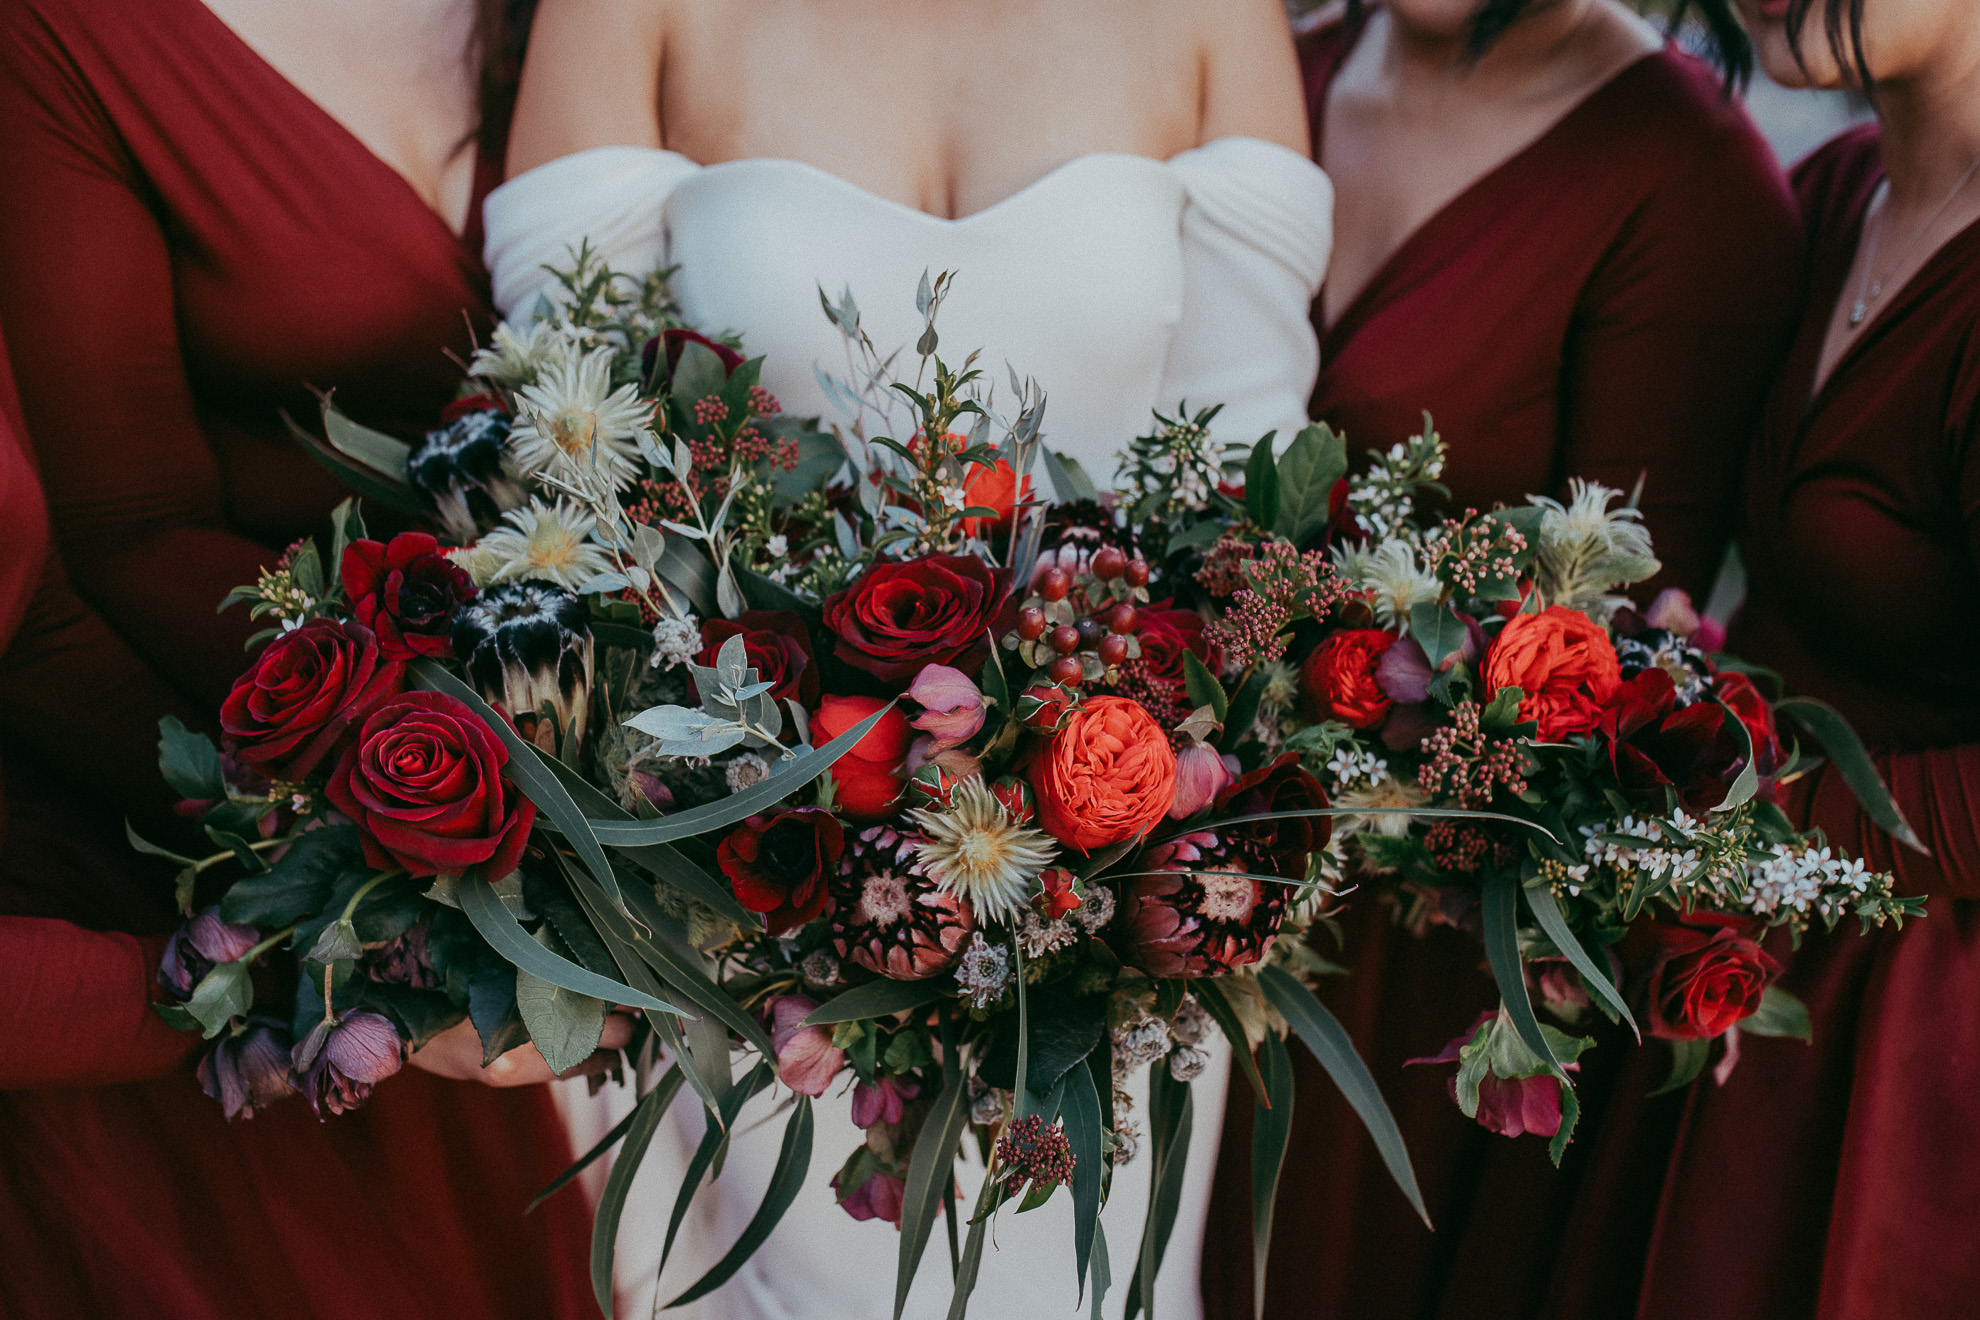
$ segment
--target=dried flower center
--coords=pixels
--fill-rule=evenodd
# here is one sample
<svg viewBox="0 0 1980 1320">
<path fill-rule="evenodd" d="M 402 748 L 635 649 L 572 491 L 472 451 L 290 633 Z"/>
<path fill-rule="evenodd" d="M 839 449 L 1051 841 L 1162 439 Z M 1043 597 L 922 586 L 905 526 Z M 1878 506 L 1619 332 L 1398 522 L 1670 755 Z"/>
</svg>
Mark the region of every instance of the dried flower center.
<svg viewBox="0 0 1980 1320">
<path fill-rule="evenodd" d="M 1216 871 L 1202 874 L 1197 877 L 1203 886 L 1204 896 L 1199 906 L 1200 914 L 1208 920 L 1238 924 L 1247 924 L 1258 901 L 1258 882 L 1240 875 L 1224 873 L 1228 868 L 1220 868 Z"/>
<path fill-rule="evenodd" d="M 565 454 L 575 459 L 589 457 L 594 449 L 598 423 L 598 416 L 588 409 L 564 408 L 548 418 L 548 430 L 553 443 Z"/>
<path fill-rule="evenodd" d="M 890 870 L 868 876 L 864 882 L 857 915 L 859 921 L 885 928 L 907 917 L 910 912 L 911 903 L 905 881 Z"/>
</svg>

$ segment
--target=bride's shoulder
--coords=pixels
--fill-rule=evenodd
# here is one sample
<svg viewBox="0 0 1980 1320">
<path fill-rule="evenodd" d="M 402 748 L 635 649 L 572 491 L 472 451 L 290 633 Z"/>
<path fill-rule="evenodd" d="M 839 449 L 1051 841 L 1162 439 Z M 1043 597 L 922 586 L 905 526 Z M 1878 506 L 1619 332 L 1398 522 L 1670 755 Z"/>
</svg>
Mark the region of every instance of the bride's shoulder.
<svg viewBox="0 0 1980 1320">
<path fill-rule="evenodd" d="M 1209 143 L 1223 136 L 1256 137 L 1304 154 L 1311 148 L 1293 36 L 1283 0 L 1170 0 L 1192 26 L 1203 72 L 1200 142 Z"/>
</svg>

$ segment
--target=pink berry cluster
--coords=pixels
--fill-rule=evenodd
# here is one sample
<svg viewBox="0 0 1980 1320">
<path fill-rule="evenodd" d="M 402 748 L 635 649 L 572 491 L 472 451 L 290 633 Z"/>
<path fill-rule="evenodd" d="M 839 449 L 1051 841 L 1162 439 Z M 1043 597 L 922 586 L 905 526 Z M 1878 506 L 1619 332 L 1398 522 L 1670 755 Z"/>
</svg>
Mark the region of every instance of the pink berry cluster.
<svg viewBox="0 0 1980 1320">
<path fill-rule="evenodd" d="M 1228 613 L 1209 627 L 1208 638 L 1228 655 L 1255 656 L 1267 662 L 1281 658 L 1288 642 L 1280 633 L 1292 622 L 1301 617 L 1325 618 L 1349 596 L 1351 590 L 1322 551 L 1299 552 L 1292 544 L 1276 541 L 1260 546 L 1256 555 L 1243 565 L 1251 585 L 1234 593 Z"/>
<path fill-rule="evenodd" d="M 1424 839 L 1425 846 L 1442 869 L 1456 873 L 1476 873 L 1488 865 L 1496 866 L 1509 864 L 1518 855 L 1511 847 L 1490 837 L 1479 827 L 1469 823 L 1444 820 L 1435 823 L 1427 830 Z"/>
<path fill-rule="evenodd" d="M 1479 809 L 1489 806 L 1500 789 L 1515 795 L 1526 790 L 1518 747 L 1511 741 L 1490 739 L 1480 732 L 1480 707 L 1467 700 L 1453 709 L 1451 723 L 1434 731 L 1419 744 L 1424 760 L 1418 769 L 1417 786 L 1430 797 L 1453 801 L 1459 809 Z"/>
<path fill-rule="evenodd" d="M 996 1157 L 1012 1194 L 1017 1195 L 1028 1185 L 1034 1189 L 1049 1189 L 1071 1181 L 1075 1163 L 1069 1140 L 1061 1127 L 1033 1114 L 1016 1120 L 1008 1125 L 996 1148 Z"/>
<path fill-rule="evenodd" d="M 1517 556 L 1527 548 L 1526 537 L 1515 528 L 1496 519 L 1481 518 L 1476 509 L 1467 509 L 1462 519 L 1447 519 L 1443 524 L 1443 535 L 1425 548 L 1427 569 L 1455 591 L 1467 596 L 1475 595 L 1485 583 L 1511 579 L 1517 576 Z"/>
</svg>

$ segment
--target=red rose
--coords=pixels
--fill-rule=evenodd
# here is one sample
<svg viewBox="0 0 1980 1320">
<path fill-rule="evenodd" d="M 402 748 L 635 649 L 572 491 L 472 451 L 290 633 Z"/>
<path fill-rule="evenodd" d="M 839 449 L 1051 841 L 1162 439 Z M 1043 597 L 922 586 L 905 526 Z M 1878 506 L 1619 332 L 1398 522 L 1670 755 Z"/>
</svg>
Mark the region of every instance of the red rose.
<svg viewBox="0 0 1980 1320">
<path fill-rule="evenodd" d="M 973 677 L 988 654 L 990 631 L 1008 597 L 1010 574 L 1007 569 L 993 569 L 975 557 L 937 555 L 910 562 L 877 564 L 851 586 L 826 599 L 823 621 L 835 637 L 837 658 L 890 684 L 904 684 L 929 663 L 949 665 Z"/>
<path fill-rule="evenodd" d="M 409 532 L 397 535 L 388 543 L 361 539 L 346 547 L 341 566 L 342 582 L 358 622 L 375 631 L 381 654 L 391 661 L 451 655 L 450 631 L 456 609 L 478 594 L 471 578 L 441 552 L 437 539 L 425 533 Z"/>
<path fill-rule="evenodd" d="M 359 824 L 366 860 L 377 869 L 401 868 L 416 878 L 473 869 L 492 882 L 514 872 L 535 818 L 535 806 L 501 775 L 509 755 L 500 739 L 462 701 L 438 692 L 411 692 L 387 702 L 373 711 L 336 766 L 327 790 L 331 803 Z"/>
<path fill-rule="evenodd" d="M 1779 963 L 1754 940 L 1764 927 L 1757 918 L 1699 911 L 1676 920 L 1641 923 L 1631 931 L 1632 943 L 1653 945 L 1645 975 L 1648 1027 L 1652 1035 L 1675 1040 L 1712 1039 L 1758 1010 L 1767 984 L 1782 970 Z"/>
<path fill-rule="evenodd" d="M 828 896 L 828 877 L 844 852 L 844 828 L 831 812 L 814 807 L 781 810 L 747 818 L 718 845 L 717 860 L 744 908 L 766 915 L 767 932 L 773 937 L 822 915 Z"/>
<path fill-rule="evenodd" d="M 1201 615 L 1194 611 L 1168 608 L 1170 602 L 1163 600 L 1139 612 L 1140 670 L 1151 684 L 1179 697 L 1186 692 L 1185 652 L 1193 653 L 1214 675 L 1222 670 L 1223 654 L 1206 636 L 1206 625 Z"/>
<path fill-rule="evenodd" d="M 1519 687 L 1523 694 L 1519 708 L 1520 719 L 1537 721 L 1540 740 L 1553 742 L 1573 734 L 1592 732 L 1600 724 L 1601 710 L 1615 694 L 1621 681 L 1619 661 L 1607 633 L 1582 613 L 1552 605 L 1537 614 L 1519 614 L 1505 623 L 1484 660 L 1485 700 L 1490 701 L 1502 687 Z"/>
<path fill-rule="evenodd" d="M 1350 629 L 1331 634 L 1309 656 L 1302 670 L 1308 715 L 1316 721 L 1331 717 L 1345 722 L 1359 731 L 1380 726 L 1394 703 L 1377 681 L 1378 669 L 1396 637 L 1381 629 Z"/>
<path fill-rule="evenodd" d="M 1717 698 L 1733 711 L 1747 730 L 1754 750 L 1757 775 L 1770 776 L 1780 769 L 1783 757 L 1772 705 L 1751 678 L 1741 673 L 1722 671 L 1714 676 L 1713 687 Z"/>
<path fill-rule="evenodd" d="M 1269 763 L 1243 775 L 1216 796 L 1209 825 L 1241 817 L 1289 811 L 1326 809 L 1329 803 L 1321 784 L 1301 766 L 1298 753 L 1285 752 Z M 1325 847 L 1331 835 L 1332 817 L 1312 816 L 1249 823 L 1219 830 L 1227 838 L 1248 839 L 1270 859 L 1271 873 L 1299 883 L 1305 880 L 1311 853 Z"/>
<path fill-rule="evenodd" d="M 276 637 L 258 656 L 250 670 L 237 680 L 221 709 L 221 725 L 235 759 L 274 779 L 303 780 L 334 750 L 353 724 L 363 720 L 379 703 L 397 694 L 403 686 L 403 662 L 384 657 L 372 630 L 358 624 L 318 618 Z"/>
<path fill-rule="evenodd" d="M 1608 740 L 1612 766 L 1623 789 L 1663 803 L 1665 787 L 1674 788 L 1686 810 L 1702 814 L 1723 802 L 1741 757 L 1724 708 L 1706 700 L 1679 709 L 1673 680 L 1665 669 L 1652 666 L 1622 683 L 1601 717 L 1601 728 Z"/>
<path fill-rule="evenodd" d="M 757 670 L 759 680 L 776 683 L 769 694 L 779 701 L 792 698 L 808 709 L 818 703 L 819 680 L 809 632 L 801 618 L 792 611 L 746 611 L 735 620 L 713 619 L 703 622 L 701 637 L 704 646 L 695 663 L 713 669 L 722 644 L 734 635 L 744 637 L 748 666 Z"/>
<path fill-rule="evenodd" d="M 912 734 L 907 718 L 897 707 L 889 710 L 867 735 L 828 769 L 836 784 L 835 804 L 841 812 L 855 819 L 878 819 L 887 815 L 902 789 L 903 767 Z M 821 746 L 843 734 L 887 704 L 878 698 L 857 696 L 845 697 L 826 695 L 810 720 L 814 744 Z"/>
</svg>

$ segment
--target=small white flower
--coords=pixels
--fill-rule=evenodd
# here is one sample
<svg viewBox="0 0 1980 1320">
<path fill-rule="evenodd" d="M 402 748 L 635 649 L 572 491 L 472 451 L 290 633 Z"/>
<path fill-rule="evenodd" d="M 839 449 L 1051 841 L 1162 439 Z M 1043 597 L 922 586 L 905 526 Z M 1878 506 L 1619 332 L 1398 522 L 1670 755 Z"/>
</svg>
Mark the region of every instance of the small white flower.
<svg viewBox="0 0 1980 1320">
<path fill-rule="evenodd" d="M 573 591 L 591 578 L 611 567 L 602 549 L 591 538 L 595 523 L 591 514 L 561 499 L 547 504 L 539 500 L 504 514 L 504 524 L 484 537 L 475 550 L 489 554 L 500 564 L 490 579 L 496 582 L 527 580 L 551 581 Z"/>
<path fill-rule="evenodd" d="M 770 536 L 765 546 L 766 553 L 772 557 L 780 559 L 789 553 L 787 537 L 781 533 Z"/>
<path fill-rule="evenodd" d="M 544 474 L 584 491 L 602 493 L 621 489 L 637 475 L 638 437 L 649 429 L 653 404 L 640 398 L 634 384 L 611 389 L 611 366 L 617 350 L 608 346 L 594 350 L 579 359 L 549 363 L 536 382 L 517 391 L 518 414 L 508 440 L 518 468 L 525 475 Z"/>
<path fill-rule="evenodd" d="M 701 631 L 699 621 L 691 614 L 663 617 L 654 625 L 655 650 L 648 663 L 652 668 L 675 667 L 692 662 L 701 650 Z"/>
<path fill-rule="evenodd" d="M 489 347 L 477 351 L 470 363 L 469 375 L 513 389 L 532 384 L 549 367 L 567 362 L 573 350 L 572 334 L 567 328 L 538 320 L 519 332 L 507 321 L 496 327 Z"/>
</svg>

